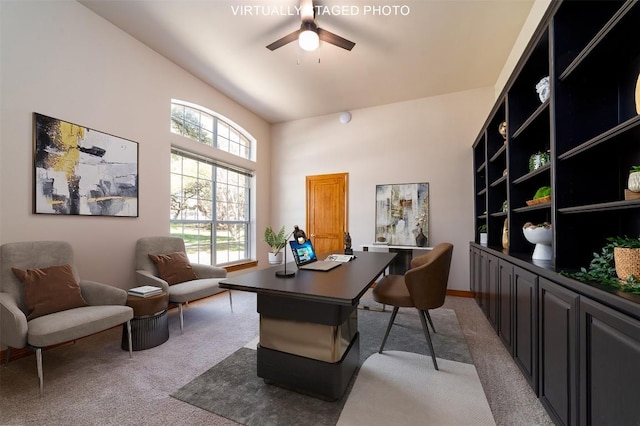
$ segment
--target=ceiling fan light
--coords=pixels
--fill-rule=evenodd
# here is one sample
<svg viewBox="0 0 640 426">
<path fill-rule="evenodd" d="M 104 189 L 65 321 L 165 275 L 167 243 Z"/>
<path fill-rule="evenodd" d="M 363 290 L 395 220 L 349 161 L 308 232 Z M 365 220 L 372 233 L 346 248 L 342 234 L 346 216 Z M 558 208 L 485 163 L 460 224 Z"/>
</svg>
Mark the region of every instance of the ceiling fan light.
<svg viewBox="0 0 640 426">
<path fill-rule="evenodd" d="M 309 51 L 313 51 L 317 49 L 319 45 L 319 37 L 316 31 L 310 30 L 305 30 L 299 33 L 299 46 L 304 50 Z"/>
</svg>

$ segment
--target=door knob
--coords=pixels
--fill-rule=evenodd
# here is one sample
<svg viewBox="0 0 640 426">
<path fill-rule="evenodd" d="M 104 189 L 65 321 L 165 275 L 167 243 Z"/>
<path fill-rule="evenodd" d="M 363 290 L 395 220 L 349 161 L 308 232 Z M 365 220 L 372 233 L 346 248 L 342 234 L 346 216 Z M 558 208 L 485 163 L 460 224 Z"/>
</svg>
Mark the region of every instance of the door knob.
<svg viewBox="0 0 640 426">
<path fill-rule="evenodd" d="M 316 235 L 312 233 L 313 234 L 310 234 L 311 237 L 315 237 Z"/>
</svg>

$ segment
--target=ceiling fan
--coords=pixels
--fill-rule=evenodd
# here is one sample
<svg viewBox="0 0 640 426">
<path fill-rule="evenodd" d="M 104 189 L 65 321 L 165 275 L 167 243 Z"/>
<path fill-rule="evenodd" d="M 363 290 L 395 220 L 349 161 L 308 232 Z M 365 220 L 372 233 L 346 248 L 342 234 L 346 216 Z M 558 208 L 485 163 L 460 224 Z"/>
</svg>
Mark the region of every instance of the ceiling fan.
<svg viewBox="0 0 640 426">
<path fill-rule="evenodd" d="M 315 8 L 313 4 L 313 0 L 301 0 L 300 7 L 301 25 L 299 29 L 266 46 L 269 50 L 273 51 L 297 39 L 301 48 L 305 50 L 312 51 L 316 49 L 319 45 L 319 41 L 321 40 L 350 51 L 356 44 L 348 40 L 333 33 L 318 27 L 315 22 Z"/>
</svg>

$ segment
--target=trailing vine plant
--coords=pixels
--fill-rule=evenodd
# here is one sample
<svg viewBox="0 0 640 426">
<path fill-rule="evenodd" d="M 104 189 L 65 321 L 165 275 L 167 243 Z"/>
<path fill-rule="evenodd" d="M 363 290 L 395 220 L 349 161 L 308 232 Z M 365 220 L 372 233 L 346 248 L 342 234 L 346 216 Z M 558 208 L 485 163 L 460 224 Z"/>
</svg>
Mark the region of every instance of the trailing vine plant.
<svg viewBox="0 0 640 426">
<path fill-rule="evenodd" d="M 588 268 L 582 267 L 580 271 L 575 273 L 561 272 L 562 275 L 587 283 L 598 283 L 616 288 L 626 292 L 636 294 L 640 294 L 640 277 L 635 277 L 632 275 L 626 280 L 622 280 L 618 279 L 615 271 L 614 252 L 614 247 L 635 248 L 640 248 L 640 237 L 636 238 L 631 238 L 626 237 L 613 237 L 607 238 L 608 243 L 602 249 L 600 254 L 593 252 L 593 257 Z"/>
</svg>

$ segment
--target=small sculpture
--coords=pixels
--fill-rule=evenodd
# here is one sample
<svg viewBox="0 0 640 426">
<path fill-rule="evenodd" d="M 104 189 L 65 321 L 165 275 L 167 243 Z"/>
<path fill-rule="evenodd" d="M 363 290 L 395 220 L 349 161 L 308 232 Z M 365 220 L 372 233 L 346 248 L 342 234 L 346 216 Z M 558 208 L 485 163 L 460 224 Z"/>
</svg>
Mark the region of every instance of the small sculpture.
<svg viewBox="0 0 640 426">
<path fill-rule="evenodd" d="M 344 241 L 345 249 L 344 254 L 348 255 L 352 255 L 353 254 L 352 245 L 352 241 L 349 232 L 345 232 L 344 235 Z"/>
</svg>

